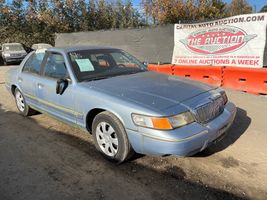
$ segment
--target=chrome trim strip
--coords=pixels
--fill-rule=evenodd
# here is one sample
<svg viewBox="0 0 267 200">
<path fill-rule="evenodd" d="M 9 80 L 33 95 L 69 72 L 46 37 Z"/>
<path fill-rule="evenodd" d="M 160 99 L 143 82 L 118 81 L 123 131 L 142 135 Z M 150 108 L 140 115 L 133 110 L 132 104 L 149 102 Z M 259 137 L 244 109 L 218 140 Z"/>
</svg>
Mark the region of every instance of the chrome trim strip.
<svg viewBox="0 0 267 200">
<path fill-rule="evenodd" d="M 67 113 L 73 114 L 74 115 L 78 117 L 83 116 L 83 114 L 75 111 L 71 109 L 60 106 L 47 101 L 43 100 L 31 95 L 24 93 L 25 96 L 32 99 L 36 100 L 42 103 L 55 108 L 63 111 Z"/>
</svg>

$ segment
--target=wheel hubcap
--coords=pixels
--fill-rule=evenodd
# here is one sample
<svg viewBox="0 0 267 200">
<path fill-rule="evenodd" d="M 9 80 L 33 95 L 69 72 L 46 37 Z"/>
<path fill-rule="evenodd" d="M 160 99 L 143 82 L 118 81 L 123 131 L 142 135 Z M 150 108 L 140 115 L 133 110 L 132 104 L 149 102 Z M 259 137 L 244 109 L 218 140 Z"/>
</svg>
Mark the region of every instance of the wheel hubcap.
<svg viewBox="0 0 267 200">
<path fill-rule="evenodd" d="M 25 108 L 24 98 L 23 97 L 21 93 L 20 92 L 16 92 L 16 103 L 18 107 L 18 109 L 22 112 L 24 112 Z"/>
<path fill-rule="evenodd" d="M 117 135 L 115 131 L 111 125 L 105 122 L 102 122 L 98 124 L 96 130 L 96 138 L 99 146 L 104 153 L 109 156 L 114 157 L 118 151 L 118 140 Z"/>
</svg>

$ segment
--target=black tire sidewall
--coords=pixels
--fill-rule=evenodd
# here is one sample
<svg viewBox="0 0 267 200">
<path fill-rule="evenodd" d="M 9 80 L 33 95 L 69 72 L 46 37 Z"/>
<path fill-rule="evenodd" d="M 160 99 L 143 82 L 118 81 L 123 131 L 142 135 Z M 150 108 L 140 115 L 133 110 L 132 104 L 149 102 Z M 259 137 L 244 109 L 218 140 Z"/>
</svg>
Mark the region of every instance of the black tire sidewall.
<svg viewBox="0 0 267 200">
<path fill-rule="evenodd" d="M 124 127 L 120 121 L 116 116 L 109 112 L 103 112 L 99 114 L 98 114 L 93 121 L 92 127 L 92 131 L 94 143 L 98 151 L 101 152 L 102 155 L 109 160 L 119 163 L 125 161 L 129 153 L 129 143 L 126 132 Z M 118 151 L 114 157 L 109 156 L 107 155 L 103 152 L 98 144 L 96 137 L 96 128 L 99 123 L 102 123 L 100 122 L 105 122 L 111 125 L 114 130 L 116 133 L 118 140 Z"/>
</svg>

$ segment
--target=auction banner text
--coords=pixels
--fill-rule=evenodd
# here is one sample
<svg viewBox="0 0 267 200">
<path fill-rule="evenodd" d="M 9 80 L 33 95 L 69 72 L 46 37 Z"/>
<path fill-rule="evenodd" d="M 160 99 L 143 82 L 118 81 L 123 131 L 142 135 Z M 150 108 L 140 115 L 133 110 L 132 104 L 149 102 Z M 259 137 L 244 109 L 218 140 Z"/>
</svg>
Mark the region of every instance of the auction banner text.
<svg viewBox="0 0 267 200">
<path fill-rule="evenodd" d="M 185 66 L 186 65 L 195 66 L 193 65 L 204 66 L 225 66 L 248 67 L 260 68 L 267 65 L 267 59 L 264 60 L 264 55 L 267 55 L 265 51 L 266 37 L 267 13 L 259 13 L 257 14 L 241 15 L 209 22 L 190 24 L 175 24 L 174 45 L 172 64 Z"/>
</svg>

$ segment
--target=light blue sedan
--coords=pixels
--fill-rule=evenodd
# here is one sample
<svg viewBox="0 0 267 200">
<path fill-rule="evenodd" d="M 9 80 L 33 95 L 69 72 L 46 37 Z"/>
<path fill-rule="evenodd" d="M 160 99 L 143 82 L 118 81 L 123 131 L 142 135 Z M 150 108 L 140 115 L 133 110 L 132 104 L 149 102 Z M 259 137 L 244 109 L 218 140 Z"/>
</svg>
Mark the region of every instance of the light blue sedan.
<svg viewBox="0 0 267 200">
<path fill-rule="evenodd" d="M 221 88 L 215 88 L 205 84 L 187 79 L 147 71 L 146 67 L 138 60 L 121 49 L 93 47 L 74 47 L 72 48 L 51 48 L 43 52 L 39 50 L 28 55 L 18 68 L 10 70 L 6 76 L 6 87 L 14 95 L 19 112 L 25 116 L 31 115 L 38 111 L 52 116 L 62 121 L 92 133 L 96 148 L 108 159 L 120 162 L 127 160 L 134 152 L 152 155 L 169 155 L 188 156 L 201 151 L 209 145 L 223 137 L 235 118 L 236 108 L 234 104 L 228 101 L 226 94 Z"/>
</svg>

